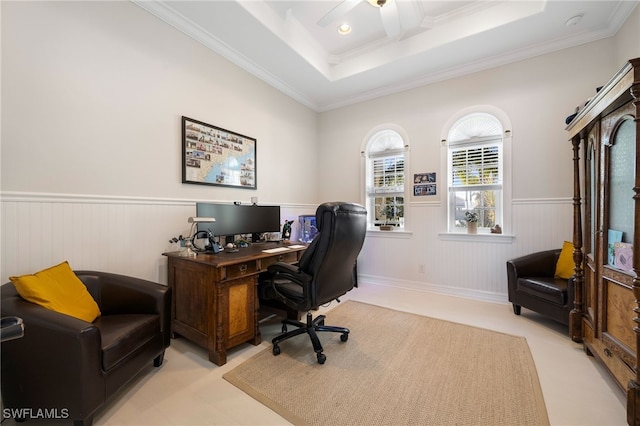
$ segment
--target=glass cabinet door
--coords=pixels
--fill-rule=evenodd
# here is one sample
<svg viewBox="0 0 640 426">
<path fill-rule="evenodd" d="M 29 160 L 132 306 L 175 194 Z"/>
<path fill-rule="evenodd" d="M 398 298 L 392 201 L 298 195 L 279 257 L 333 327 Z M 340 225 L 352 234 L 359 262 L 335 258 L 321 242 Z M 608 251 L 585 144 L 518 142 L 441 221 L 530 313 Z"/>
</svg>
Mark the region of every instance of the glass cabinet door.
<svg viewBox="0 0 640 426">
<path fill-rule="evenodd" d="M 592 260 L 594 259 L 597 231 L 597 201 L 598 197 L 597 184 L 597 157 L 596 148 L 597 144 L 592 134 L 590 134 L 585 149 L 585 160 L 586 164 L 585 171 L 585 188 L 586 186 L 585 207 L 587 214 L 584 224 L 588 232 L 585 242 L 585 254 Z"/>
<path fill-rule="evenodd" d="M 584 255 L 583 269 L 584 279 L 584 291 L 583 298 L 585 318 L 591 325 L 591 327 L 595 327 L 597 310 L 597 293 L 598 289 L 596 276 L 597 270 L 596 248 L 599 243 L 598 238 L 599 234 L 598 205 L 599 194 L 598 187 L 598 154 L 597 150 L 599 139 L 599 126 L 595 126 L 589 133 L 584 144 L 584 204 L 583 208 L 585 213 L 583 223 Z"/>
<path fill-rule="evenodd" d="M 633 188 L 635 183 L 635 122 L 629 117 L 622 120 L 615 132 L 610 143 L 608 185 L 609 192 L 608 237 L 608 255 L 605 263 L 618 269 L 631 270 L 630 258 L 623 255 L 624 251 L 623 247 L 628 247 L 630 253 L 634 232 L 634 211 L 635 203 L 633 198 L 634 194 Z"/>
</svg>

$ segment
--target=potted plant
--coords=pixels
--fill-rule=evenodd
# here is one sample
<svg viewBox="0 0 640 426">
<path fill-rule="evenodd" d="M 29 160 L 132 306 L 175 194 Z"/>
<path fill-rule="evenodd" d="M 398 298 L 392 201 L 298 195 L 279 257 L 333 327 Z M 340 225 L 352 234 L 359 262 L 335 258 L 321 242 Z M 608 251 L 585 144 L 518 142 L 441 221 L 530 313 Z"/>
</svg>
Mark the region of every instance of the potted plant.
<svg viewBox="0 0 640 426">
<path fill-rule="evenodd" d="M 394 229 L 394 225 L 387 222 L 392 221 L 396 218 L 398 209 L 394 202 L 391 203 L 386 205 L 384 208 L 385 223 L 379 226 L 379 230 L 390 231 Z"/>
<path fill-rule="evenodd" d="M 479 216 L 477 212 L 468 211 L 466 212 L 465 213 L 465 220 L 467 224 L 467 233 L 470 234 L 476 234 L 477 232 L 477 223 Z"/>
</svg>

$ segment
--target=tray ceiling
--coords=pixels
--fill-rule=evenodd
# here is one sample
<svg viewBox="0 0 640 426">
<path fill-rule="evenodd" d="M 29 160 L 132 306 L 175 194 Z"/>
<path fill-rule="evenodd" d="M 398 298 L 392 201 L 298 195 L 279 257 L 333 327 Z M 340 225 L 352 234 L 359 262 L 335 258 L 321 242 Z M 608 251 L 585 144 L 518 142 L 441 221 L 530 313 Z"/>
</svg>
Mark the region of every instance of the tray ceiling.
<svg viewBox="0 0 640 426">
<path fill-rule="evenodd" d="M 131 1 L 296 100 L 317 111 L 324 111 L 404 90 L 613 36 L 638 4 L 639 0 L 569 0 L 518 0 L 514 1 L 480 0 L 469 1 L 393 0 L 382 8 L 375 7 L 366 0 L 327 1 L 301 0 L 296 1 L 246 0 L 184 1 Z M 352 26 L 349 35 L 339 35 L 338 26 L 344 23 Z"/>
</svg>

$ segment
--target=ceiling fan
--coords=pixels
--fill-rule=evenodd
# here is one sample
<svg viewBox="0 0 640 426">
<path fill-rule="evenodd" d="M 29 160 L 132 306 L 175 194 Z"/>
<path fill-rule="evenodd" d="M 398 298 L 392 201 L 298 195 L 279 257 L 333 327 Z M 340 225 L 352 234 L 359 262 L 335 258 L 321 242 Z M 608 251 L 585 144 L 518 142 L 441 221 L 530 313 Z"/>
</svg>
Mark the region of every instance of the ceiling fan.
<svg viewBox="0 0 640 426">
<path fill-rule="evenodd" d="M 365 1 L 375 7 L 379 8 L 383 26 L 388 37 L 393 38 L 400 36 L 402 32 L 402 27 L 397 5 L 394 0 L 344 0 L 318 21 L 318 25 L 322 26 L 326 26 L 340 19 L 360 3 Z"/>
</svg>

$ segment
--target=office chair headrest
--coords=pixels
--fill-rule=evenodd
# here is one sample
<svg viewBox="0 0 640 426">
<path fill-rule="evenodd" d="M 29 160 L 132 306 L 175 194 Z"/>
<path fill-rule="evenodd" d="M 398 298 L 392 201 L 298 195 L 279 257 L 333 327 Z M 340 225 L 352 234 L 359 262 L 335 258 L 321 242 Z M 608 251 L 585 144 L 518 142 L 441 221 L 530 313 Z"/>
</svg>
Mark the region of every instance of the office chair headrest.
<svg viewBox="0 0 640 426">
<path fill-rule="evenodd" d="M 362 214 L 366 215 L 366 209 L 362 206 L 358 204 L 345 202 L 327 202 L 318 206 L 316 213 L 316 226 L 319 232 L 321 231 L 323 226 L 323 218 L 325 215 L 325 213 L 330 213 L 333 217 L 340 213 L 353 214 Z"/>
</svg>

